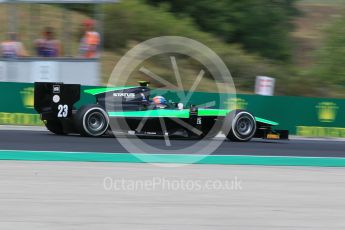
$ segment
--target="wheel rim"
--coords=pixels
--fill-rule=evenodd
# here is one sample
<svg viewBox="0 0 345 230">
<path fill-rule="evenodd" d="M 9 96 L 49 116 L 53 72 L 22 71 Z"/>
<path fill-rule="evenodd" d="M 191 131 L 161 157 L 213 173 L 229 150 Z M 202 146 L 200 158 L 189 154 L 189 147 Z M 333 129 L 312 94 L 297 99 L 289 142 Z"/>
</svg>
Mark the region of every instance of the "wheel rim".
<svg viewBox="0 0 345 230">
<path fill-rule="evenodd" d="M 87 119 L 87 128 L 91 134 L 96 135 L 100 133 L 103 133 L 106 126 L 106 119 L 102 113 L 98 111 L 93 111 L 95 112 L 90 113 Z"/>
<path fill-rule="evenodd" d="M 251 117 L 246 116 L 242 116 L 237 120 L 236 129 L 241 136 L 246 136 L 251 135 L 252 132 L 254 128 L 254 124 L 251 118 Z"/>
</svg>

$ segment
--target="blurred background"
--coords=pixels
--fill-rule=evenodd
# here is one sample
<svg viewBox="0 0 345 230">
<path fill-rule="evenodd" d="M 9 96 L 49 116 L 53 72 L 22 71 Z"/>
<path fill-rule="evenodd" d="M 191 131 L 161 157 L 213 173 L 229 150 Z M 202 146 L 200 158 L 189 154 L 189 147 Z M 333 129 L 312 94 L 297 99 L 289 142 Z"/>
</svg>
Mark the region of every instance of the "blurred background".
<svg viewBox="0 0 345 230">
<path fill-rule="evenodd" d="M 12 3 L 5 2 L 0 5 L 1 41 L 5 42 L 12 36 L 22 43 L 23 53 L 20 58 L 32 58 L 40 55 L 38 49 L 40 38 L 53 33 L 53 44 L 59 45 L 59 52 L 53 58 L 86 58 L 96 59 L 101 65 L 99 75 L 101 84 L 106 84 L 116 63 L 130 48 L 141 42 L 154 37 L 170 35 L 188 37 L 201 42 L 213 49 L 225 62 L 233 76 L 238 92 L 253 94 L 256 76 L 268 76 L 276 79 L 275 95 L 284 95 L 343 98 L 345 93 L 345 0 L 339 0 L 210 0 L 123 0 L 115 3 L 97 4 L 27 4 L 16 3 L 15 10 Z M 86 57 L 81 54 L 83 35 L 87 26 L 99 34 L 99 55 Z M 187 89 L 201 68 L 195 61 L 182 58 L 184 85 Z M 163 57 L 147 61 L 146 65 L 153 72 L 168 79 L 173 76 L 173 72 L 167 66 Z M 215 87 L 210 87 L 210 81 L 206 79 L 199 86 L 198 91 L 215 91 Z M 146 80 L 142 74 L 135 73 L 128 84 L 136 84 L 136 80 Z M 155 87 L 159 83 L 152 82 Z"/>
</svg>

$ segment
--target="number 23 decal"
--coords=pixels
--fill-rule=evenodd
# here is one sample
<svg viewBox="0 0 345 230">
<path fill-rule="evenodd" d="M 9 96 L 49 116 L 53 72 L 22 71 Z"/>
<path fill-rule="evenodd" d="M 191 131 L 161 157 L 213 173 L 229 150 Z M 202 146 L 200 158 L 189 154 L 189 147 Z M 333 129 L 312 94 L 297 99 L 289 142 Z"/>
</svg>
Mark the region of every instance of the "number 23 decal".
<svg viewBox="0 0 345 230">
<path fill-rule="evenodd" d="M 60 104 L 59 106 L 58 104 L 58 109 L 59 111 L 57 117 L 62 118 L 63 118 L 67 117 L 68 113 L 68 105 L 64 105 Z"/>
</svg>

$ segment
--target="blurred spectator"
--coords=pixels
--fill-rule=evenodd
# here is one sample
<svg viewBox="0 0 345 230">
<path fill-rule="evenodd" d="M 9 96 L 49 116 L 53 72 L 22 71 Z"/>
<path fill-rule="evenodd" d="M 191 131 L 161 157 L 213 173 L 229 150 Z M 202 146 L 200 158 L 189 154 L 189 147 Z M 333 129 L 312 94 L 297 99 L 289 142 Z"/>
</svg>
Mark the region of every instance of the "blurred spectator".
<svg viewBox="0 0 345 230">
<path fill-rule="evenodd" d="M 13 32 L 8 32 L 10 33 L 7 33 L 8 38 L 6 41 L 2 42 L 0 47 L 1 51 L 1 56 L 4 58 L 14 58 L 27 56 L 27 53 L 22 43 L 23 42 L 18 41 L 18 38 L 17 33 Z"/>
<path fill-rule="evenodd" d="M 94 30 L 95 21 L 90 19 L 86 19 L 83 23 L 84 29 L 84 34 L 81 40 L 80 45 L 79 51 L 80 53 L 80 57 L 85 58 L 97 58 L 99 57 L 99 53 L 100 37 L 99 33 Z"/>
<path fill-rule="evenodd" d="M 52 27 L 46 27 L 44 31 L 43 32 L 43 37 L 35 41 L 35 45 L 36 51 L 38 56 L 43 57 L 57 57 L 61 56 L 61 46 L 60 41 L 55 39 L 55 36 L 54 31 Z"/>
</svg>

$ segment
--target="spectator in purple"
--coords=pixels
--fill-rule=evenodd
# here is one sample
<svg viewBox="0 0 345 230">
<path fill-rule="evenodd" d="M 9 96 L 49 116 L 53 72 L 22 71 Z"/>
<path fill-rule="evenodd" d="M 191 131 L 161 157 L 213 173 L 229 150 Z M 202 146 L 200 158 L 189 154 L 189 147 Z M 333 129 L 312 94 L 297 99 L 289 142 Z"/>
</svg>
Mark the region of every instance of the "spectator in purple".
<svg viewBox="0 0 345 230">
<path fill-rule="evenodd" d="M 44 31 L 43 32 L 43 37 L 35 41 L 35 46 L 37 55 L 41 57 L 58 57 L 62 55 L 61 50 L 61 45 L 59 40 L 55 39 L 55 36 L 54 31 L 52 27 L 46 27 Z"/>
</svg>

